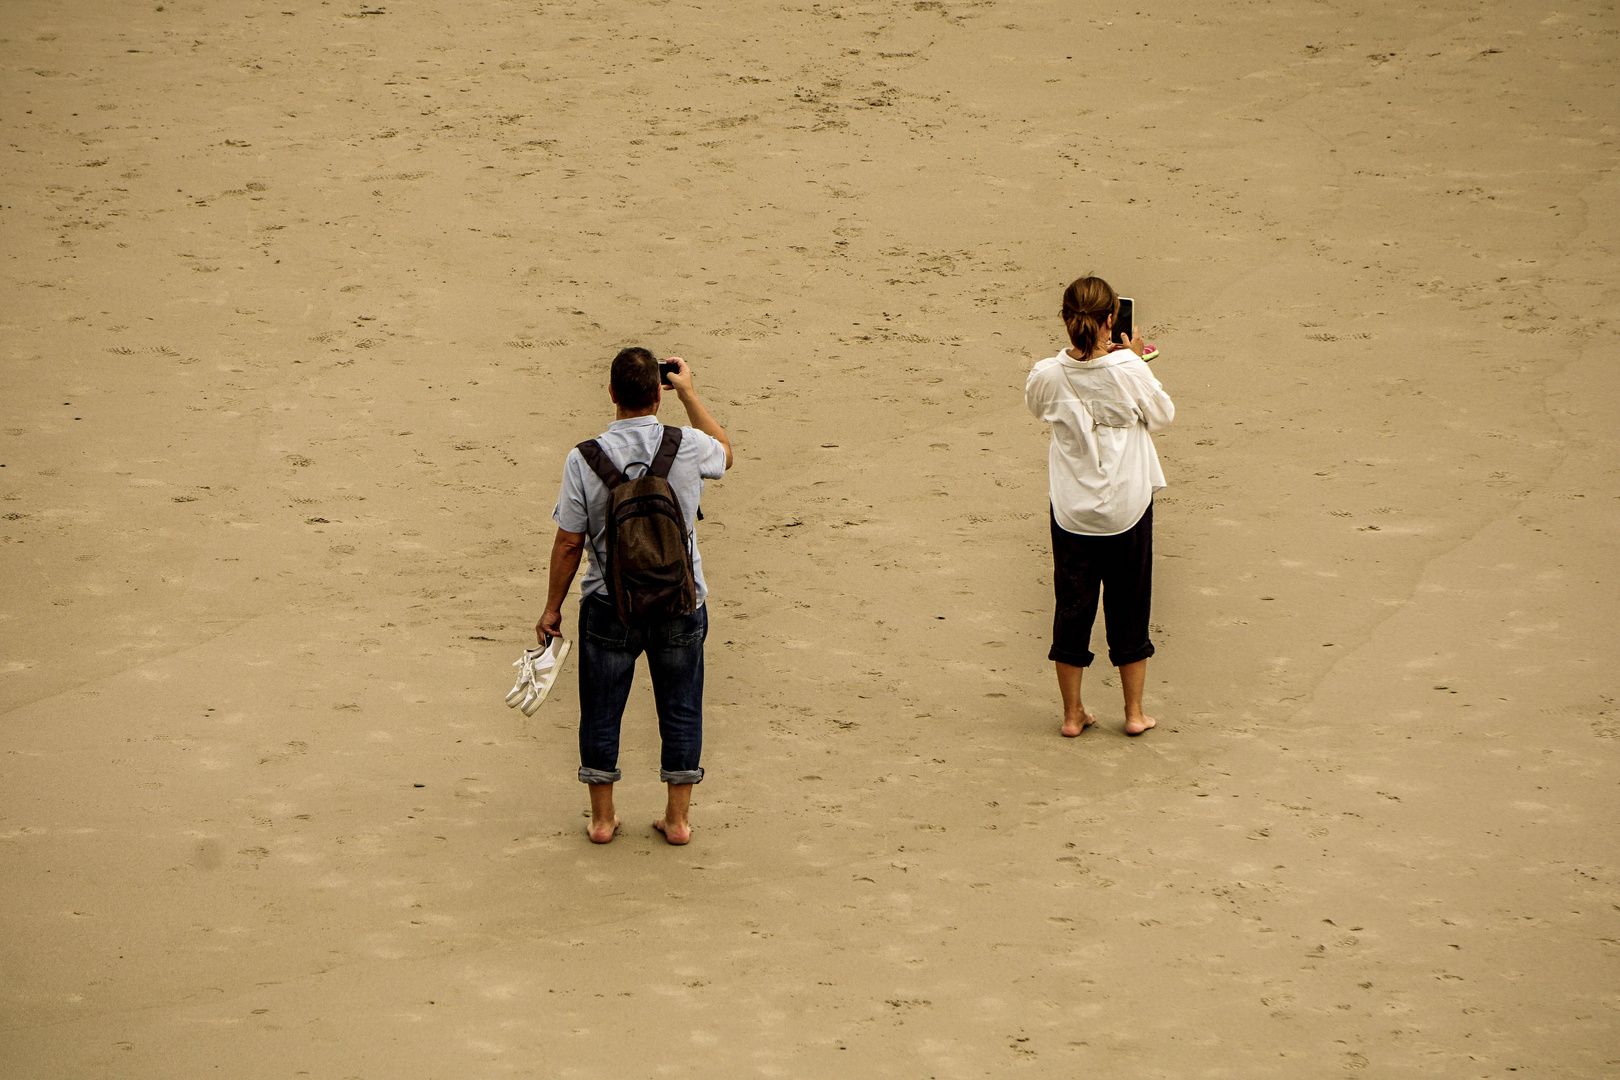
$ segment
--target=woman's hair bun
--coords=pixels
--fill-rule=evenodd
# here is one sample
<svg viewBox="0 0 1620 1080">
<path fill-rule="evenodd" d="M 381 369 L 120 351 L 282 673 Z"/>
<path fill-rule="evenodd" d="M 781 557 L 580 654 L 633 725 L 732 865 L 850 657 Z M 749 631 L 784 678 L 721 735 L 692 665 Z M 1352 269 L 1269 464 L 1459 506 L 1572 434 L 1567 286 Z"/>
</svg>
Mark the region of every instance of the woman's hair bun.
<svg viewBox="0 0 1620 1080">
<path fill-rule="evenodd" d="M 1063 295 L 1061 314 L 1072 344 L 1082 357 L 1088 357 L 1095 351 L 1107 320 L 1117 314 L 1118 296 L 1114 289 L 1104 280 L 1093 275 L 1086 275 L 1069 284 Z"/>
</svg>

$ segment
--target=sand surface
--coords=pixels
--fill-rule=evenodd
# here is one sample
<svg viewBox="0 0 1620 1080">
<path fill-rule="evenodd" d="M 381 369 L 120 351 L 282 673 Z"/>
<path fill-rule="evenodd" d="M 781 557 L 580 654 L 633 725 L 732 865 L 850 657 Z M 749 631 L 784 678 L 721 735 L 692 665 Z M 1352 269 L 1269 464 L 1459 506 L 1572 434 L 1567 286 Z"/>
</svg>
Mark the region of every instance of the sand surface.
<svg viewBox="0 0 1620 1080">
<path fill-rule="evenodd" d="M 0 386 L 0 1075 L 8 1077 L 707 1077 L 1600 1078 L 1620 1073 L 1617 636 L 1620 20 L 1613 3 L 1175 2 L 578 3 L 15 2 L 0 8 Z M 649 693 L 638 686 L 628 715 L 616 843 L 584 841 L 571 680 L 530 720 L 501 704 L 541 606 L 562 455 L 609 422 L 604 361 L 629 342 L 685 357 L 738 450 L 734 473 L 709 487 L 701 536 L 712 594 L 706 755 L 691 847 L 670 849 L 647 827 L 662 805 Z M 1026 370 L 1060 346 L 1059 291 L 1090 270 L 1136 298 L 1179 419 L 1157 442 L 1171 484 L 1158 501 L 1152 734 L 1126 740 L 1110 669 L 1087 683 L 1100 727 L 1063 741 L 1051 668 L 1044 432 L 1021 405 Z"/>
</svg>

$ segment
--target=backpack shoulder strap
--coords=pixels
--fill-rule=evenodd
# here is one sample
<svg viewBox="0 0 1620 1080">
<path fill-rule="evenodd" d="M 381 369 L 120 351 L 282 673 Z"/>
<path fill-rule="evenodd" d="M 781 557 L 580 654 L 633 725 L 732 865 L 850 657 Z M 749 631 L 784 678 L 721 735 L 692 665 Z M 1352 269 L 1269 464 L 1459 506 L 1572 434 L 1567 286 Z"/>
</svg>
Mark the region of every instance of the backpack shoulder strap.
<svg viewBox="0 0 1620 1080">
<path fill-rule="evenodd" d="M 588 440 L 577 444 L 576 448 L 580 453 L 583 459 L 598 475 L 610 491 L 626 481 L 626 477 L 613 464 L 597 440 Z"/>
<path fill-rule="evenodd" d="M 682 440 L 682 428 L 665 425 L 660 446 L 654 457 L 649 470 L 649 474 L 666 480 L 676 458 Z"/>
</svg>

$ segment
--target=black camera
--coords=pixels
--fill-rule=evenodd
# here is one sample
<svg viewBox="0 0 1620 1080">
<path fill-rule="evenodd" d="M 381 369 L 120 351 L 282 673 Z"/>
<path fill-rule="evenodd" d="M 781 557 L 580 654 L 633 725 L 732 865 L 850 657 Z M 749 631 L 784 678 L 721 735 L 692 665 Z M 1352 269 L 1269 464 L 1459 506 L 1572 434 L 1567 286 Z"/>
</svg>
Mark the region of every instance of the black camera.
<svg viewBox="0 0 1620 1080">
<path fill-rule="evenodd" d="M 662 361 L 658 363 L 659 377 L 661 385 L 667 388 L 672 386 L 667 376 L 678 371 L 679 365 L 674 362 Z"/>
</svg>

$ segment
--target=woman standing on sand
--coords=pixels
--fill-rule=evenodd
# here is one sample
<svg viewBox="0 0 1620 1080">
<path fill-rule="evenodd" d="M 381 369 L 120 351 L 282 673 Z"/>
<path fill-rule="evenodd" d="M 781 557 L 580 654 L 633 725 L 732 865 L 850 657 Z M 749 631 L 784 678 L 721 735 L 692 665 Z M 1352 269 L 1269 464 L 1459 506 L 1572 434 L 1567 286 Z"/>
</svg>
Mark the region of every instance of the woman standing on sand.
<svg viewBox="0 0 1620 1080">
<path fill-rule="evenodd" d="M 1088 647 L 1101 591 L 1110 661 L 1120 670 L 1127 735 L 1139 735 L 1156 724 L 1141 707 L 1147 660 L 1156 651 L 1149 637 L 1153 494 L 1167 485 L 1149 433 L 1165 429 L 1174 417 L 1174 405 L 1141 357 L 1144 347 L 1139 328 L 1128 342 L 1116 343 L 1112 335 L 1119 297 L 1104 280 L 1090 275 L 1070 283 L 1063 296 L 1061 313 L 1072 347 L 1034 365 L 1026 384 L 1026 405 L 1034 417 L 1050 424 L 1049 485 L 1056 607 L 1050 659 L 1055 662 L 1064 713 L 1061 734 L 1073 738 L 1097 721 L 1081 700 L 1083 671 L 1095 657 Z"/>
</svg>

